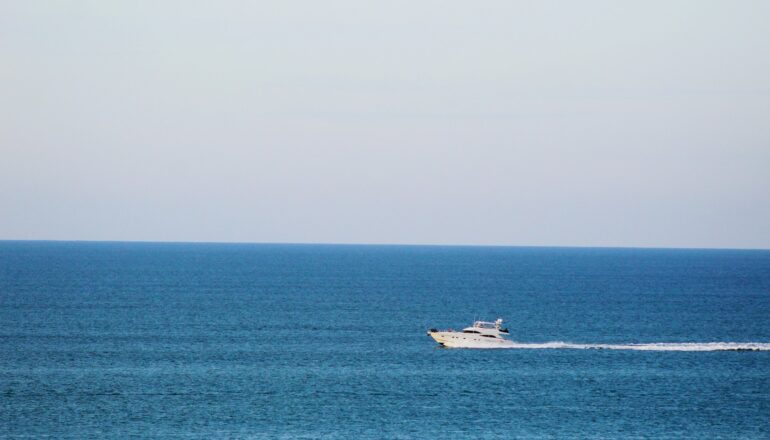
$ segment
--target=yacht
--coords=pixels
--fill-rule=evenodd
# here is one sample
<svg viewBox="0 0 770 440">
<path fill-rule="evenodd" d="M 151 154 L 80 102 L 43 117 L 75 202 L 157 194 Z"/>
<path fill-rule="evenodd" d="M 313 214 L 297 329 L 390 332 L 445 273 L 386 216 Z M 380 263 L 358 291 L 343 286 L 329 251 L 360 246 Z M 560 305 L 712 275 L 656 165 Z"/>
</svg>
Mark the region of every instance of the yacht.
<svg viewBox="0 0 770 440">
<path fill-rule="evenodd" d="M 433 328 L 429 330 L 427 334 L 443 346 L 457 348 L 502 348 L 511 347 L 515 345 L 511 340 L 504 338 L 509 335 L 508 329 L 502 327 L 503 320 L 498 318 L 495 322 L 475 321 L 472 326 L 465 328 L 461 331 L 457 331 L 450 329 L 441 331 Z"/>
</svg>

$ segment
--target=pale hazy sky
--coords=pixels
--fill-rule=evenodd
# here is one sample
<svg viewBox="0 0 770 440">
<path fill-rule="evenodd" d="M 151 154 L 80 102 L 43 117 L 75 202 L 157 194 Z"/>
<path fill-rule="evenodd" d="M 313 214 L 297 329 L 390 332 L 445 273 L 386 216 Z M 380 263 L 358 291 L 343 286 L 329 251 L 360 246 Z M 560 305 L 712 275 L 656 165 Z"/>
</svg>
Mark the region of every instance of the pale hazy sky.
<svg viewBox="0 0 770 440">
<path fill-rule="evenodd" d="M 770 1 L 384 1 L 50 1 L 0 0 L 0 239 L 392 243 L 770 248 Z"/>
</svg>

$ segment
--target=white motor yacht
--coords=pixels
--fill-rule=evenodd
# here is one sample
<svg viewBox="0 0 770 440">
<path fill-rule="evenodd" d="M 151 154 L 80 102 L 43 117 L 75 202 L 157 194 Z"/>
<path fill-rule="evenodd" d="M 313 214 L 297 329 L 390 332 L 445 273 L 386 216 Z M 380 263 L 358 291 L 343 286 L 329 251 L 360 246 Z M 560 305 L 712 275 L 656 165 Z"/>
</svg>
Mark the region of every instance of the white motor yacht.
<svg viewBox="0 0 770 440">
<path fill-rule="evenodd" d="M 456 331 L 451 329 L 442 331 L 435 329 L 430 329 L 427 334 L 444 347 L 462 348 L 504 348 L 514 346 L 513 342 L 503 337 L 509 334 L 508 329 L 502 328 L 503 319 L 497 319 L 495 322 L 475 321 L 471 327 L 464 328 L 462 331 Z"/>
</svg>

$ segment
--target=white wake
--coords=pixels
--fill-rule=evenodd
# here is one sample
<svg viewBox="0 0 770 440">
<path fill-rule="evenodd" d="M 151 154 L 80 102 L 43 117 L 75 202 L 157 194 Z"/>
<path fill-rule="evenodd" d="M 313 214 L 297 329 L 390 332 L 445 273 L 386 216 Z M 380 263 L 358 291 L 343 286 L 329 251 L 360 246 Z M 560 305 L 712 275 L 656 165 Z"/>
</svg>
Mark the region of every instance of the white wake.
<svg viewBox="0 0 770 440">
<path fill-rule="evenodd" d="M 682 351 L 691 352 L 714 351 L 770 351 L 770 343 L 754 343 L 720 342 L 696 343 L 692 342 L 686 343 L 649 343 L 627 344 L 582 344 L 554 341 L 555 342 L 535 343 L 527 343 L 513 342 L 513 345 L 506 345 L 505 348 L 516 349 L 595 349 L 618 350 L 657 351 Z"/>
</svg>

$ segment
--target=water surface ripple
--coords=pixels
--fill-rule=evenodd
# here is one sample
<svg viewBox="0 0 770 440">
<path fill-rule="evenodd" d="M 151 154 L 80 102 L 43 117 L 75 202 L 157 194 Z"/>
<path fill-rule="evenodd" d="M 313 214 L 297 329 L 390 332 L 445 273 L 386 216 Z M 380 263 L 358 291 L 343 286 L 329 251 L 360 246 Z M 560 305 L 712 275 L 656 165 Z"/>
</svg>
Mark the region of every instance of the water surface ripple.
<svg viewBox="0 0 770 440">
<path fill-rule="evenodd" d="M 191 438 L 300 439 L 722 438 L 769 439 L 770 431 L 770 251 L 378 246 L 253 245 L 124 243 L 0 242 L 0 438 Z M 474 320 L 504 317 L 519 350 L 463 350 L 438 348 L 425 332 L 429 327 L 462 327 Z"/>
</svg>

